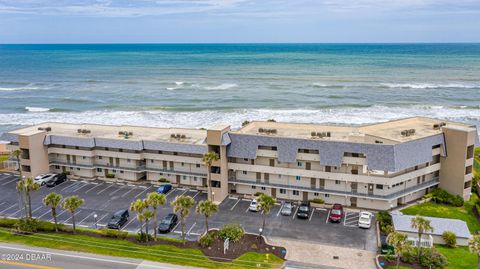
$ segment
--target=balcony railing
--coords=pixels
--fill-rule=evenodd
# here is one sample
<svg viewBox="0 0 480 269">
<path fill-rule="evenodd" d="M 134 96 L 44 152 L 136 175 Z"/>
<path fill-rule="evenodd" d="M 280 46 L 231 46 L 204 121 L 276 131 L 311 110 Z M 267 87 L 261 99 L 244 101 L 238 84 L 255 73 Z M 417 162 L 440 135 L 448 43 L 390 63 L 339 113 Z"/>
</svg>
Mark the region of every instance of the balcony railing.
<svg viewBox="0 0 480 269">
<path fill-rule="evenodd" d="M 330 190 L 322 188 L 311 188 L 307 187 L 272 183 L 267 184 L 265 183 L 258 183 L 254 180 L 251 181 L 247 180 L 242 180 L 230 178 L 229 183 L 235 184 L 252 185 L 262 187 L 273 187 L 285 189 L 294 190 L 313 192 L 336 195 L 341 195 L 353 197 L 366 198 L 381 200 L 393 200 L 412 193 L 435 186 L 439 184 L 439 179 L 435 178 L 429 181 L 421 183 L 411 187 L 402 189 L 402 190 L 388 194 L 383 195 L 354 192 L 350 191 L 351 192 L 346 191 Z"/>
</svg>

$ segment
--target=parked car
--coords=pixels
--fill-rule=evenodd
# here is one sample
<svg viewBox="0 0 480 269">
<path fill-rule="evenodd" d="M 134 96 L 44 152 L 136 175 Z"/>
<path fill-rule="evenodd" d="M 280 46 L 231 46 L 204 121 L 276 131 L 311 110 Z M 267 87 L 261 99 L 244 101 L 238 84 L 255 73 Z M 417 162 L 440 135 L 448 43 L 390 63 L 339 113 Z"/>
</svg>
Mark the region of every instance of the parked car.
<svg viewBox="0 0 480 269">
<path fill-rule="evenodd" d="M 381 246 L 381 251 L 380 249 L 381 254 L 385 254 L 384 255 L 389 253 L 393 255 L 395 254 L 395 252 L 394 247 L 388 244 L 387 241 L 387 236 L 382 235 L 380 236 Z"/>
<path fill-rule="evenodd" d="M 159 233 L 168 233 L 174 229 L 178 222 L 178 217 L 176 214 L 172 213 L 170 213 L 162 219 L 161 223 L 157 226 L 159 227 L 157 228 Z"/>
<path fill-rule="evenodd" d="M 62 173 L 63 174 L 58 174 L 53 177 L 53 178 L 46 182 L 46 186 L 49 187 L 55 187 L 57 185 L 62 183 L 66 181 L 67 179 L 66 175 Z"/>
<path fill-rule="evenodd" d="M 249 211 L 257 212 L 260 211 L 260 206 L 255 198 L 254 200 L 252 200 L 249 207 Z"/>
<path fill-rule="evenodd" d="M 54 177 L 55 177 L 55 174 L 50 174 L 51 173 L 47 174 L 42 174 L 34 178 L 35 182 L 40 185 L 42 186 L 44 185 L 50 180 Z"/>
<path fill-rule="evenodd" d="M 116 212 L 113 215 L 109 221 L 107 225 L 107 228 L 112 229 L 120 229 L 128 220 L 129 216 L 129 212 L 127 209 L 123 209 Z"/>
<path fill-rule="evenodd" d="M 166 194 L 172 189 L 172 185 L 170 184 L 164 184 L 162 185 L 157 188 L 157 192 L 162 194 Z"/>
<path fill-rule="evenodd" d="M 299 207 L 297 213 L 297 218 L 304 219 L 308 219 L 310 215 L 310 208 L 309 204 L 305 203 L 302 203 Z"/>
<path fill-rule="evenodd" d="M 329 218 L 330 222 L 335 222 L 340 223 L 343 215 L 343 206 L 339 204 L 334 204 L 332 207 L 331 211 L 330 209 L 330 214 Z"/>
<path fill-rule="evenodd" d="M 358 225 L 361 228 L 365 228 L 367 229 L 371 227 L 371 225 L 373 214 L 369 212 L 365 211 L 361 211 L 359 216 Z"/>
<path fill-rule="evenodd" d="M 290 202 L 285 202 L 281 210 L 281 215 L 286 216 L 290 216 L 292 213 L 293 208 L 293 204 Z"/>
</svg>

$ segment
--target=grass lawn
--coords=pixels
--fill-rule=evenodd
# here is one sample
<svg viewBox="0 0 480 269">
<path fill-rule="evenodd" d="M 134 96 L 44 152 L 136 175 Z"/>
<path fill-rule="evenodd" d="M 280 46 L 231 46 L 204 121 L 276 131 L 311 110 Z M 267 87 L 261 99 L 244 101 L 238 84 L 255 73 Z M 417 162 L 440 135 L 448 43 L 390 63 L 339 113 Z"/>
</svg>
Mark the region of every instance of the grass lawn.
<svg viewBox="0 0 480 269">
<path fill-rule="evenodd" d="M 480 176 L 480 157 L 478 157 L 480 153 L 480 147 L 479 147 L 475 149 L 474 154 L 474 175 L 476 175 Z"/>
<path fill-rule="evenodd" d="M 437 204 L 432 202 L 428 202 L 415 205 L 401 210 L 402 213 L 409 215 L 417 215 L 433 217 L 437 217 L 457 219 L 464 220 L 467 224 L 470 231 L 473 235 L 476 231 L 480 231 L 480 225 L 472 212 L 472 208 L 475 204 L 475 203 L 479 198 L 473 193 L 469 201 L 466 201 L 462 207 L 457 207 L 446 205 Z"/>
<path fill-rule="evenodd" d="M 44 234 L 40 233 L 31 235 L 12 235 L 9 229 L 0 228 L 0 242 L 16 243 L 39 247 L 43 247 L 64 250 L 85 252 L 106 255 L 132 258 L 183 265 L 210 268 L 233 268 L 237 269 L 254 267 L 259 268 L 279 268 L 283 265 L 283 261 L 274 255 L 270 254 L 247 253 L 241 256 L 232 262 L 220 262 L 212 261 L 199 250 L 193 249 L 183 249 L 168 245 L 143 246 L 127 241 L 99 238 L 82 235 L 64 234 Z"/>
<path fill-rule="evenodd" d="M 448 264 L 447 269 L 469 269 L 477 267 L 477 256 L 469 251 L 468 247 L 465 246 L 453 248 L 449 248 L 445 246 L 441 245 L 435 245 L 435 248 L 447 258 Z"/>
</svg>

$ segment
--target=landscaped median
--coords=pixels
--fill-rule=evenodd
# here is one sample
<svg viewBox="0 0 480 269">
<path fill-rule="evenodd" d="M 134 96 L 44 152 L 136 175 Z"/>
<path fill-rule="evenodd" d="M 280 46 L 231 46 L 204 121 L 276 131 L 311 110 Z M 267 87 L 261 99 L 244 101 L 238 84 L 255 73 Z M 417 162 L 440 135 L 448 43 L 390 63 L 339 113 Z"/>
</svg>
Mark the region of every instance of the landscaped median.
<svg viewBox="0 0 480 269">
<path fill-rule="evenodd" d="M 279 268 L 284 264 L 282 259 L 270 253 L 264 253 L 246 252 L 235 259 L 231 259 L 220 257 L 208 257 L 202 252 L 201 248 L 197 242 L 188 242 L 184 245 L 180 240 L 160 237 L 158 241 L 143 244 L 135 242 L 136 236 L 127 235 L 124 239 L 107 238 L 105 232 L 96 230 L 84 229 L 78 229 L 76 234 L 72 234 L 70 227 L 61 225 L 59 233 L 53 233 L 54 229 L 53 224 L 46 222 L 40 222 L 38 232 L 34 233 L 17 233 L 13 228 L 17 220 L 9 219 L 0 219 L 0 241 L 8 243 L 18 243 L 33 246 L 64 250 L 84 252 L 154 261 L 181 265 L 211 268 Z"/>
</svg>

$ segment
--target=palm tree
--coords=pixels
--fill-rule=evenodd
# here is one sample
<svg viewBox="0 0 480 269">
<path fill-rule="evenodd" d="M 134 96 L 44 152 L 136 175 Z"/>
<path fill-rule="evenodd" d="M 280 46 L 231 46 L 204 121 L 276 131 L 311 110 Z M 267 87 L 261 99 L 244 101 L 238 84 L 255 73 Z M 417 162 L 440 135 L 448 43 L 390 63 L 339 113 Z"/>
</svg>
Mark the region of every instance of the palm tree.
<svg viewBox="0 0 480 269">
<path fill-rule="evenodd" d="M 16 158 L 18 164 L 18 168 L 19 174 L 20 179 L 22 179 L 22 171 L 20 163 L 20 158 L 22 151 L 20 149 L 16 149 L 11 152 L 11 156 L 12 156 Z"/>
<path fill-rule="evenodd" d="M 470 252 L 477 254 L 478 258 L 477 268 L 480 268 L 480 235 L 474 235 L 471 239 L 470 237 L 468 244 Z"/>
<path fill-rule="evenodd" d="M 262 194 L 258 199 L 258 203 L 260 207 L 262 210 L 263 217 L 262 230 L 260 233 L 261 236 L 265 228 L 266 217 L 274 206 L 276 201 L 276 199 L 271 196 L 264 194 Z"/>
<path fill-rule="evenodd" d="M 208 223 L 208 218 L 218 211 L 219 206 L 212 201 L 210 200 L 204 200 L 200 202 L 199 203 L 196 208 L 196 212 L 205 216 L 206 233 L 207 231 L 207 234 L 209 230 Z"/>
<path fill-rule="evenodd" d="M 185 220 L 188 215 L 189 215 L 190 211 L 190 209 L 194 206 L 195 202 L 193 198 L 189 196 L 180 195 L 175 198 L 175 199 L 171 204 L 175 213 L 179 213 L 181 222 L 182 234 L 183 243 L 185 244 Z"/>
<path fill-rule="evenodd" d="M 219 160 L 220 157 L 219 156 L 216 152 L 212 151 L 210 151 L 203 155 L 203 157 L 202 160 L 207 167 L 208 183 L 208 199 L 210 200 L 212 199 L 211 180 L 211 167 L 213 162 Z"/>
<path fill-rule="evenodd" d="M 395 250 L 396 256 L 397 269 L 399 269 L 399 265 L 401 253 L 405 252 L 406 251 L 411 247 L 411 243 L 407 240 L 408 238 L 407 234 L 399 232 L 393 232 L 388 235 L 387 239 L 387 243 L 392 246 L 393 246 L 394 250 Z"/>
<path fill-rule="evenodd" d="M 147 204 L 153 208 L 154 229 L 154 236 L 155 242 L 157 239 L 157 210 L 158 206 L 164 205 L 166 202 L 166 198 L 164 194 L 161 194 L 156 192 L 152 192 L 147 195 Z"/>
<path fill-rule="evenodd" d="M 21 179 L 17 182 L 16 187 L 19 192 L 23 193 L 25 198 L 26 198 L 26 206 L 25 208 L 27 213 L 27 207 L 28 209 L 27 218 L 32 218 L 31 200 L 31 196 L 30 193 L 39 189 L 40 185 L 34 181 L 34 179 L 30 177 L 22 179 Z"/>
<path fill-rule="evenodd" d="M 51 207 L 51 211 L 55 226 L 55 231 L 58 232 L 57 221 L 57 215 L 56 210 L 58 206 L 59 206 L 62 199 L 63 198 L 62 195 L 52 192 L 44 197 L 43 200 L 44 205 L 48 207 L 49 206 Z"/>
<path fill-rule="evenodd" d="M 411 220 L 411 226 L 413 229 L 417 229 L 418 237 L 418 242 L 417 247 L 418 251 L 418 257 L 416 258 L 420 258 L 421 254 L 421 239 L 422 235 L 426 232 L 433 232 L 433 229 L 431 225 L 430 220 L 428 220 L 418 215 L 417 215 L 412 219 Z"/>
<path fill-rule="evenodd" d="M 137 199 L 131 203 L 130 208 L 131 211 L 137 212 L 137 219 L 139 220 L 140 224 L 140 234 L 143 234 L 143 217 L 141 216 L 143 212 L 143 210 L 147 208 L 147 204 L 142 200 L 141 199 Z"/>
<path fill-rule="evenodd" d="M 85 200 L 80 198 L 76 195 L 72 195 L 64 199 L 62 203 L 62 207 L 66 210 L 70 212 L 72 216 L 73 232 L 74 234 L 75 232 L 76 227 L 75 220 L 75 212 L 78 208 L 79 207 L 84 204 Z"/>
<path fill-rule="evenodd" d="M 148 242 L 149 240 L 149 234 L 148 227 L 149 221 L 153 218 L 154 214 L 152 211 L 146 210 L 148 211 L 145 211 L 141 214 L 138 215 L 138 218 L 143 220 L 144 222 L 145 220 L 145 228 L 146 234 L 145 241 Z"/>
</svg>

